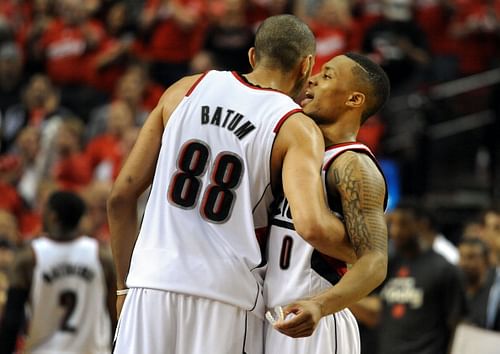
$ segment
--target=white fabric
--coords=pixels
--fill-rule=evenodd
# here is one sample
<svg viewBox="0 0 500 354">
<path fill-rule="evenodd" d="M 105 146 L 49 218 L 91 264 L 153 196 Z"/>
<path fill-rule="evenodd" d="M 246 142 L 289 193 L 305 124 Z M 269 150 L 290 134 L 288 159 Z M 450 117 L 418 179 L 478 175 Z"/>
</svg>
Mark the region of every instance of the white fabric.
<svg viewBox="0 0 500 354">
<path fill-rule="evenodd" d="M 284 335 L 273 328 L 270 324 L 266 323 L 265 354 L 360 354 L 360 341 L 359 332 L 356 320 L 349 310 L 346 309 L 333 315 L 323 317 L 315 330 L 311 336 L 303 338 L 292 338 Z"/>
<path fill-rule="evenodd" d="M 452 354 L 498 354 L 500 346 L 500 333 L 475 327 L 467 324 L 460 324 L 457 328 L 455 332 L 451 353 Z"/>
<path fill-rule="evenodd" d="M 157 290 L 132 288 L 128 293 L 118 325 L 115 340 L 114 354 L 144 353 L 151 354 L 263 354 L 263 321 L 246 311 L 231 305 L 198 297 Z"/>
<path fill-rule="evenodd" d="M 267 214 L 273 198 L 270 189 L 270 157 L 275 135 L 275 128 L 282 119 L 300 108 L 291 98 L 277 91 L 250 87 L 234 74 L 230 72 L 210 71 L 182 101 L 172 114 L 165 129 L 154 180 L 136 245 L 134 249 L 127 281 L 128 287 L 157 289 L 199 296 L 231 304 L 249 310 L 255 308 L 263 317 L 264 309 L 261 295 L 262 281 L 254 272 L 263 259 L 255 234 L 255 229 L 268 225 Z M 217 192 L 218 184 L 215 170 L 220 172 L 222 157 L 240 161 L 223 170 L 226 182 L 238 176 L 236 165 L 242 166 L 241 175 L 236 185 L 219 194 L 220 198 L 217 203 L 230 200 L 230 194 L 234 197 L 230 203 L 228 218 L 214 222 L 207 214 L 208 196 Z M 177 191 L 184 199 L 192 195 L 193 202 L 182 206 L 176 205 L 176 187 L 180 185 Z M 244 125 L 256 127 L 241 137 L 235 133 Z M 188 147 L 198 146 L 195 156 L 188 153 Z M 201 150 L 209 153 L 205 164 Z M 225 210 L 216 206 L 209 212 Z M 195 172 L 190 174 L 184 173 L 188 168 Z"/>
<path fill-rule="evenodd" d="M 458 264 L 459 258 L 459 253 L 457 248 L 442 234 L 438 234 L 434 240 L 432 247 L 435 252 L 443 256 L 446 260 L 452 264 Z"/>
<path fill-rule="evenodd" d="M 29 320 L 30 325 L 26 345 L 26 353 L 87 353 L 98 354 L 110 352 L 111 334 L 111 326 L 106 306 L 106 289 L 104 275 L 98 253 L 98 245 L 97 241 L 88 237 L 81 237 L 73 241 L 65 242 L 57 242 L 43 237 L 33 241 L 32 245 L 36 258 L 36 265 L 34 270 L 30 304 L 31 316 Z"/>
</svg>

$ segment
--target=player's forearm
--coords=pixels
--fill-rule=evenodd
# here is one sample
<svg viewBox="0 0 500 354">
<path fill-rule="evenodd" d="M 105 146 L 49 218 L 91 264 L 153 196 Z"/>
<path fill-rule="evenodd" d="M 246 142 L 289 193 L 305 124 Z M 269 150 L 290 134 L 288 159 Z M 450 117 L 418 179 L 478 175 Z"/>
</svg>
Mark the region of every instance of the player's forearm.
<svg viewBox="0 0 500 354">
<path fill-rule="evenodd" d="M 319 217 L 313 229 L 304 239 L 320 252 L 348 263 L 354 263 L 357 259 L 354 251 L 346 232 L 345 227 L 341 220 L 327 210 L 323 216 Z"/>
<path fill-rule="evenodd" d="M 322 311 L 322 315 L 325 316 L 339 311 L 358 301 L 372 292 L 375 288 L 379 286 L 385 278 L 387 270 L 387 256 L 377 251 L 372 252 L 368 252 L 359 258 L 353 266 L 342 278 L 335 286 L 313 297 L 312 300 L 317 301 L 321 304 Z"/>
<path fill-rule="evenodd" d="M 108 219 L 111 236 L 111 246 L 116 273 L 117 288 L 122 289 L 126 287 L 125 282 L 128 271 L 133 250 L 137 237 L 137 207 L 136 200 L 127 200 L 118 196 L 112 196 L 108 201 Z"/>
</svg>

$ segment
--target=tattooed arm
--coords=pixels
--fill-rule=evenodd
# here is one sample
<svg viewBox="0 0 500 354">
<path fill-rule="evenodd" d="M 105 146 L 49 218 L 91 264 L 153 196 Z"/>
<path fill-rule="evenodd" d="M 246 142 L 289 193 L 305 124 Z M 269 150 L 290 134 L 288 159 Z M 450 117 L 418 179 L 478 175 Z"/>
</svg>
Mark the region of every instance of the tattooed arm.
<svg viewBox="0 0 500 354">
<path fill-rule="evenodd" d="M 364 154 L 349 151 L 339 156 L 333 163 L 328 172 L 328 193 L 338 192 L 341 198 L 346 228 L 358 260 L 335 286 L 307 300 L 298 301 L 284 308 L 285 315 L 292 313 L 297 314 L 292 319 L 279 323 L 274 327 L 287 335 L 294 337 L 302 337 L 311 335 L 322 317 L 339 311 L 356 302 L 367 295 L 379 285 L 385 278 L 387 270 L 387 228 L 384 217 L 385 184 L 383 177 L 370 157 Z"/>
</svg>

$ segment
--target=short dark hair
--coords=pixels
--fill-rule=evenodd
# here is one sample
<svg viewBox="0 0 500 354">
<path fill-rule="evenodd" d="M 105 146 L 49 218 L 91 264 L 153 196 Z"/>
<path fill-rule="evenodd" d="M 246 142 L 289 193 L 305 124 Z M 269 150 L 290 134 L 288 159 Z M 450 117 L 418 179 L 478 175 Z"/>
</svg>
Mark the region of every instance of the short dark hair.
<svg viewBox="0 0 500 354">
<path fill-rule="evenodd" d="M 353 75 L 363 84 L 368 86 L 370 90 L 366 109 L 362 112 L 361 123 L 363 123 L 371 116 L 378 112 L 384 105 L 388 99 L 390 94 L 390 82 L 388 77 L 384 70 L 377 64 L 364 55 L 351 52 L 344 54 L 344 55 L 360 65 L 353 68 Z"/>
<path fill-rule="evenodd" d="M 75 193 L 67 191 L 57 191 L 51 194 L 47 202 L 47 207 L 57 215 L 59 225 L 66 231 L 72 231 L 77 228 L 80 220 L 86 209 L 84 201 Z"/>
<path fill-rule="evenodd" d="M 480 247 L 482 256 L 486 259 L 488 259 L 489 255 L 489 250 L 490 252 L 488 245 L 482 240 L 476 237 L 472 237 L 474 238 L 466 238 L 460 241 L 459 246 L 463 245 L 474 246 L 478 246 Z"/>
<path fill-rule="evenodd" d="M 270 17 L 263 21 L 256 32 L 255 43 L 255 58 L 257 62 L 264 60 L 270 65 L 278 69 L 285 71 L 293 69 L 301 59 L 309 55 L 314 55 L 315 51 L 315 38 L 309 27 L 294 15 L 278 15 Z"/>
</svg>

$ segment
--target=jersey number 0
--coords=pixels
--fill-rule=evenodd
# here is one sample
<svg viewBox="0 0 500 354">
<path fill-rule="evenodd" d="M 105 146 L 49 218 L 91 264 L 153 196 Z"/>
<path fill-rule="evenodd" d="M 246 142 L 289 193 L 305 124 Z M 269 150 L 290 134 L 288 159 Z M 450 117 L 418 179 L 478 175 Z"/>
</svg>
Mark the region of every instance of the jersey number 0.
<svg viewBox="0 0 500 354">
<path fill-rule="evenodd" d="M 200 207 L 200 214 L 208 221 L 216 223 L 224 223 L 230 216 L 236 197 L 234 190 L 241 181 L 243 173 L 243 164 L 240 158 L 233 153 L 225 151 L 218 154 L 211 169 L 210 184 L 205 188 Z M 197 140 L 190 140 L 181 147 L 177 164 L 177 169 L 170 182 L 168 195 L 168 199 L 173 205 L 185 209 L 192 209 L 197 205 L 203 184 L 201 178 L 206 172 L 210 157 L 210 148 L 204 142 Z"/>
</svg>

